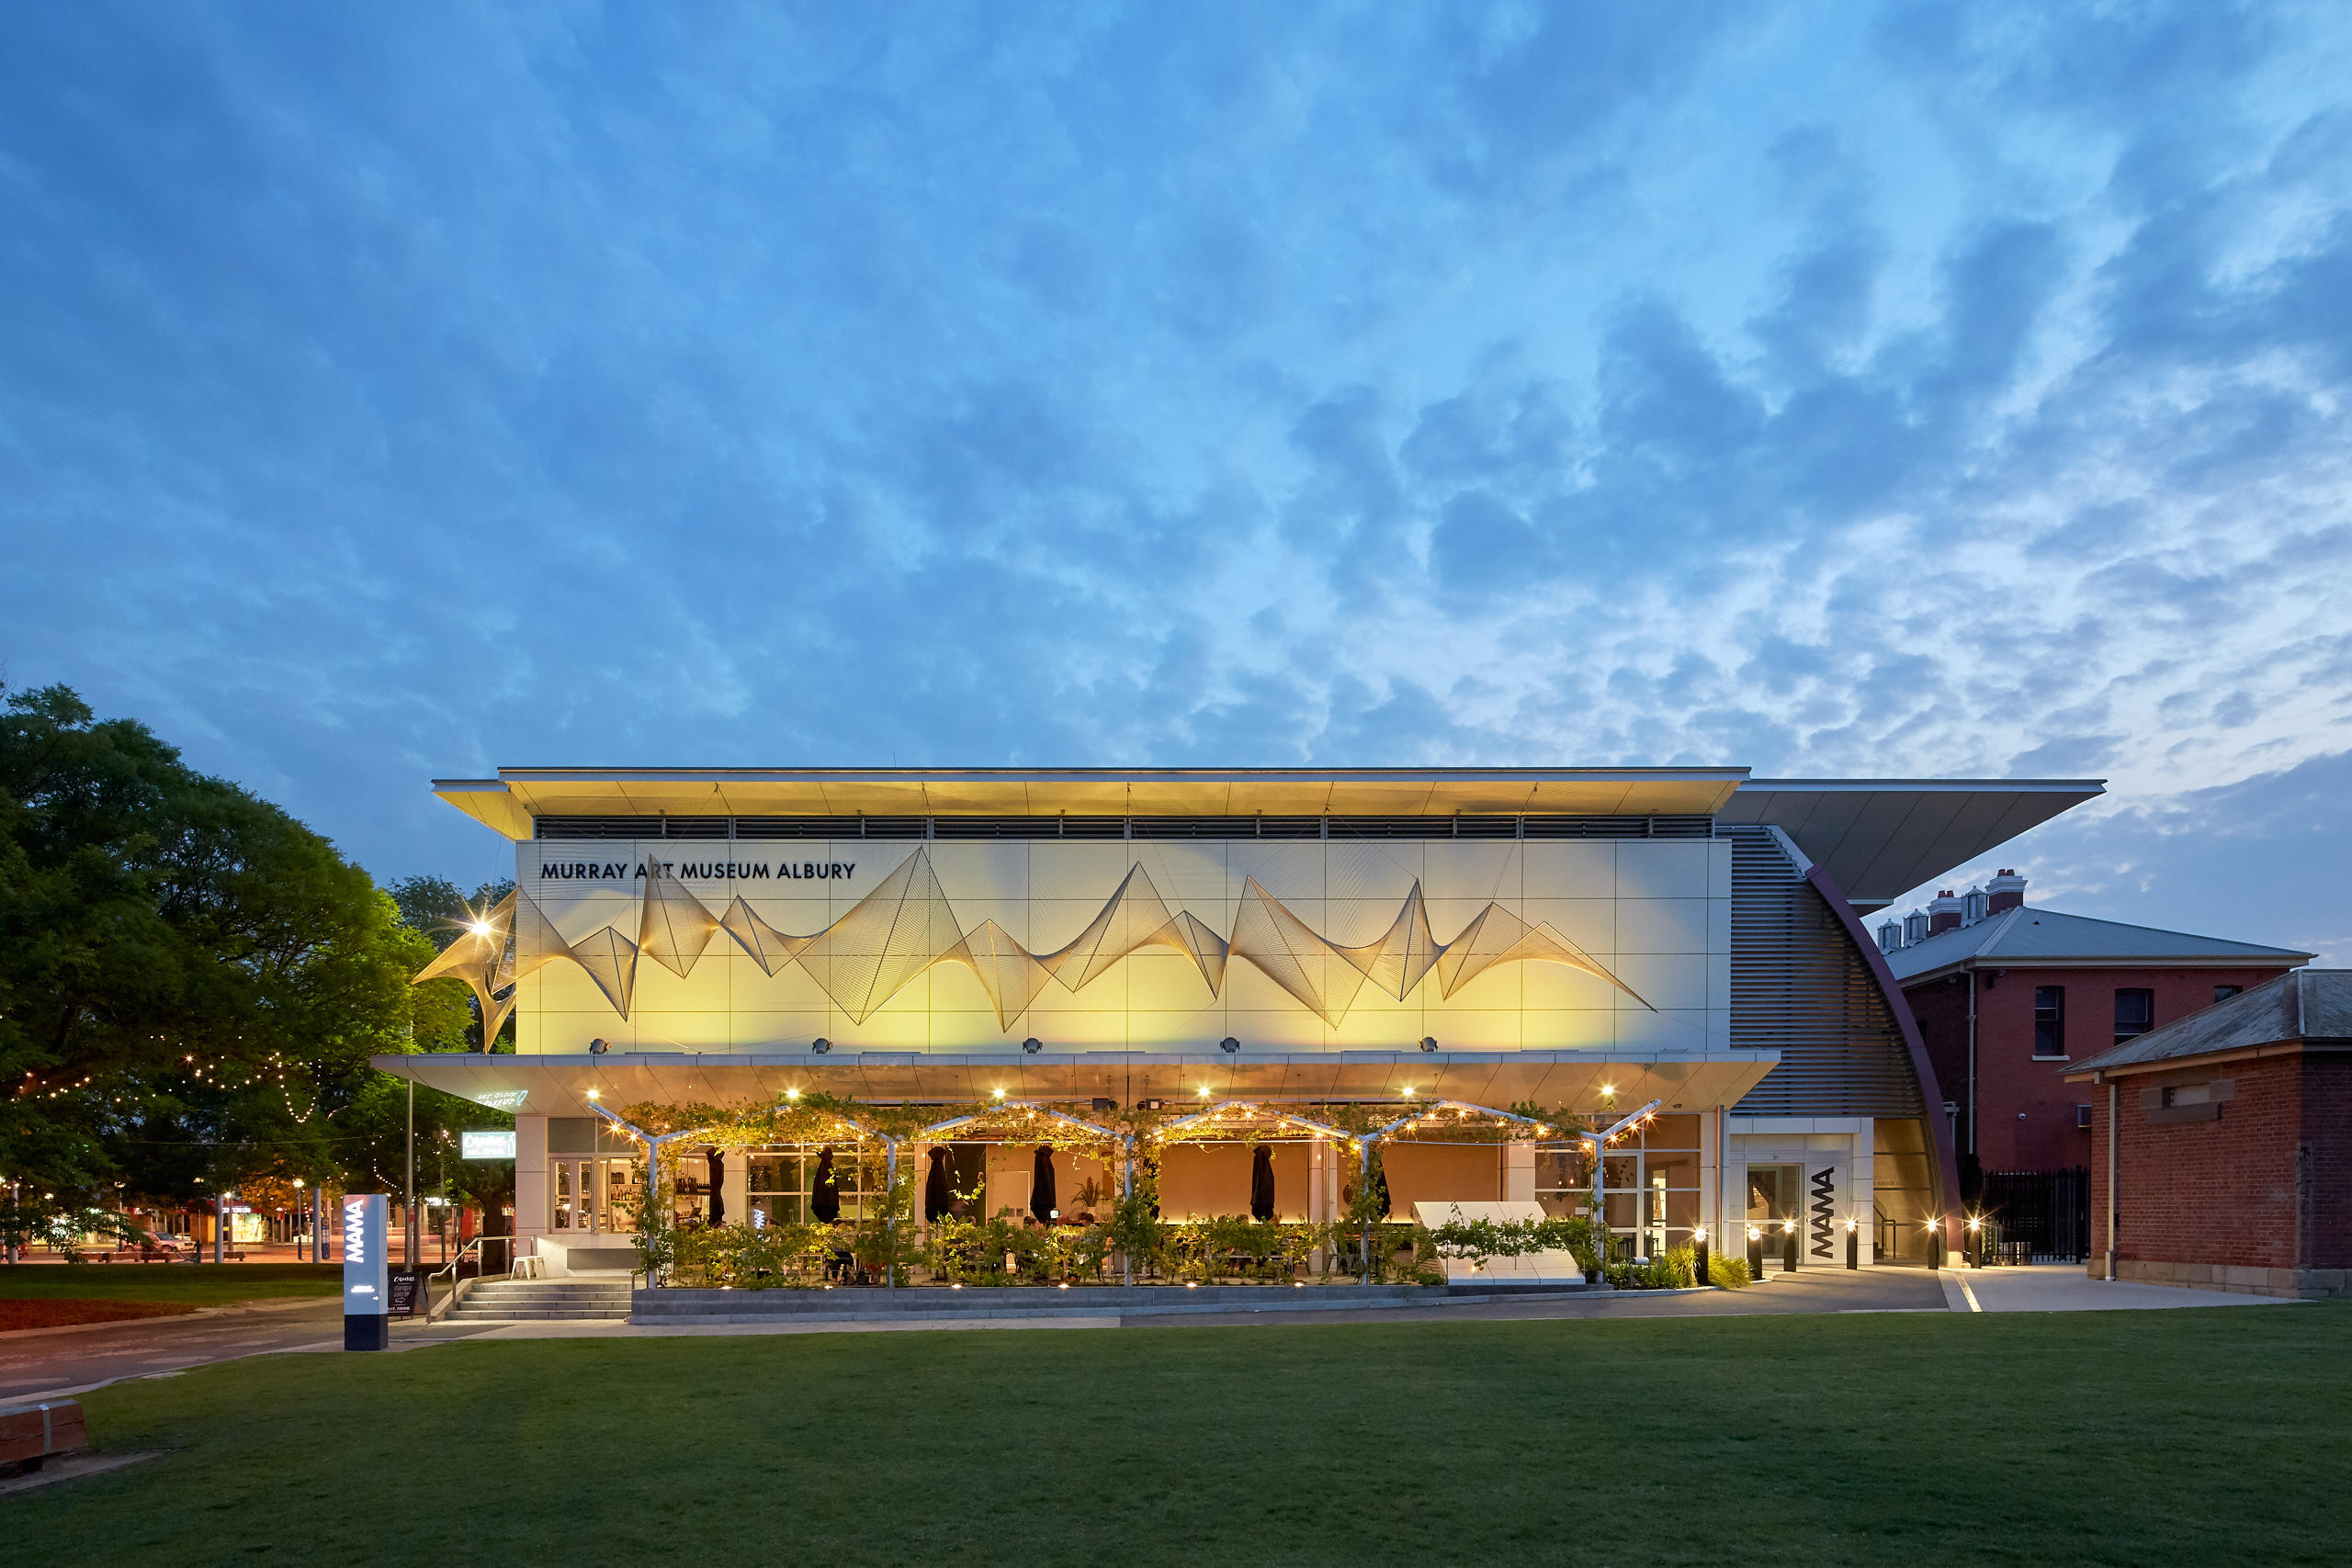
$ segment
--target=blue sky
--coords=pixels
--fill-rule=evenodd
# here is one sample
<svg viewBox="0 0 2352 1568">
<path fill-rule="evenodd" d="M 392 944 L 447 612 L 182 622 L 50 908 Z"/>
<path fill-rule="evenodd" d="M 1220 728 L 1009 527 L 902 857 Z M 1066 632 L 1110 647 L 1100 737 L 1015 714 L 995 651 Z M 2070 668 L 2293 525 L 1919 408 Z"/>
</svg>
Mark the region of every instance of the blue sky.
<svg viewBox="0 0 2352 1568">
<path fill-rule="evenodd" d="M 64 681 L 302 815 L 379 874 L 490 874 L 498 845 L 426 794 L 425 780 L 514 763 L 1746 763 L 1769 775 L 2107 776 L 2113 796 L 1996 854 L 2063 908 L 2311 947 L 2352 963 L 2342 805 L 2352 767 L 2352 16 L 2341 7 L 1974 4 L 1883 6 L 966 6 L 30 7 L 0 20 L 0 653 L 12 685 Z"/>
</svg>

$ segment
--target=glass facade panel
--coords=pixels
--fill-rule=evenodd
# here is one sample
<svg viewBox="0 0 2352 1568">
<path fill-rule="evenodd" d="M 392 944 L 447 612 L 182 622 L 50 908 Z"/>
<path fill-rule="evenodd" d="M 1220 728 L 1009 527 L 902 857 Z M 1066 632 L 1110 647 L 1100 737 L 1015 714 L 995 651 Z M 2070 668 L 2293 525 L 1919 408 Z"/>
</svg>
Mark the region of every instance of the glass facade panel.
<svg viewBox="0 0 2352 1568">
<path fill-rule="evenodd" d="M 1796 1212 L 1797 1190 L 1801 1174 L 1799 1167 L 1781 1165 L 1752 1165 L 1747 1168 L 1746 1219 L 1750 1224 L 1770 1224 L 1793 1217 Z"/>
<path fill-rule="evenodd" d="M 1929 1261 L 1928 1224 L 1934 1213 L 1933 1156 L 1923 1122 L 1913 1120 L 1881 1120 L 1874 1122 L 1873 1179 L 1873 1254 L 1879 1262 L 1924 1264 Z"/>
<path fill-rule="evenodd" d="M 815 1218 L 810 1207 L 822 1145 L 797 1145 L 748 1151 L 739 1157 L 746 1159 L 746 1200 L 752 1224 L 812 1223 Z M 839 1220 L 853 1221 L 864 1217 L 871 1204 L 878 1200 L 885 1175 L 880 1156 L 862 1156 L 854 1146 L 833 1145 L 832 1176 L 841 1204 Z"/>
<path fill-rule="evenodd" d="M 1612 1235 L 1612 1256 L 1645 1257 L 1689 1243 L 1702 1213 L 1701 1148 L 1704 1119 L 1695 1115 L 1659 1116 L 1633 1137 L 1611 1145 L 1603 1157 L 1605 1220 Z M 1547 1214 L 1565 1217 L 1589 1212 L 1593 1164 L 1587 1145 L 1540 1145 L 1534 1152 L 1535 1197 Z"/>
<path fill-rule="evenodd" d="M 1645 1130 L 1643 1146 L 1648 1150 L 1699 1150 L 1702 1145 L 1702 1118 L 1694 1114 L 1663 1114 L 1655 1118 Z"/>
</svg>

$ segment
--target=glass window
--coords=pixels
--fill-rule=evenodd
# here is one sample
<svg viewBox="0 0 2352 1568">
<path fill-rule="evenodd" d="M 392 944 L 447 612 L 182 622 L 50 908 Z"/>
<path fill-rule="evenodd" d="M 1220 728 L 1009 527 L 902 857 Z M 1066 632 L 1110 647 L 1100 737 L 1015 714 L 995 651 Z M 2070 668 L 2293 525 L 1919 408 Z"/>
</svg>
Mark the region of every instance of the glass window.
<svg viewBox="0 0 2352 1568">
<path fill-rule="evenodd" d="M 2063 1056 L 2066 1055 L 2064 1040 L 2064 987 L 2054 986 L 2035 987 L 2033 1053 L 2036 1056 Z"/>
<path fill-rule="evenodd" d="M 1589 1208 L 1591 1181 L 1591 1161 L 1583 1145 L 1541 1145 L 1534 1151 L 1534 1183 L 1536 1199 L 1550 1217 L 1570 1217 Z"/>
<path fill-rule="evenodd" d="M 2120 1043 L 2149 1032 L 2154 1026 L 2153 989 L 2144 988 L 2117 988 L 2114 1001 L 2114 1043 Z"/>
<path fill-rule="evenodd" d="M 2213 988 L 2213 1000 L 2217 1003 L 2226 1000 L 2242 993 L 2244 987 L 2240 985 L 2216 985 Z"/>
<path fill-rule="evenodd" d="M 1702 1147 L 1701 1117 L 1694 1114 L 1660 1114 L 1644 1129 L 1643 1146 L 1649 1150 L 1698 1150 Z"/>
<path fill-rule="evenodd" d="M 1749 1166 L 1747 1169 L 1747 1220 L 1751 1224 L 1777 1223 L 1795 1215 L 1799 1170 L 1794 1166 Z"/>
<path fill-rule="evenodd" d="M 822 1149 L 817 1145 L 746 1151 L 746 1202 L 752 1224 L 811 1223 L 814 1219 L 810 1203 Z M 878 1197 L 883 1177 L 878 1166 L 870 1172 L 854 1146 L 833 1145 L 832 1176 L 841 1204 L 839 1219 L 849 1222 L 865 1216 L 869 1197 Z"/>
</svg>

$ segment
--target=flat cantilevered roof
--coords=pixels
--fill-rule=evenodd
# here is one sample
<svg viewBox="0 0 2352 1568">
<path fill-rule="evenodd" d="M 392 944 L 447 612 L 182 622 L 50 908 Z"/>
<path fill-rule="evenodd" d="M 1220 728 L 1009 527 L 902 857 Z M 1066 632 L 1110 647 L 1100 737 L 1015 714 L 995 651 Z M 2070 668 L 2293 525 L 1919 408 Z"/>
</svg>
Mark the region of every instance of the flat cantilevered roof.
<svg viewBox="0 0 2352 1568">
<path fill-rule="evenodd" d="M 689 769 L 505 768 L 492 779 L 435 781 L 435 794 L 512 840 L 529 839 L 536 817 L 721 816 L 788 817 L 1249 816 L 1713 816 L 1722 823 L 1777 825 L 1860 907 L 1875 908 L 2103 792 L 2098 780 L 1754 780 L 1744 767 L 1369 769 L 1085 769 L 927 768 Z"/>
<path fill-rule="evenodd" d="M 1858 908 L 1873 909 L 2103 793 L 2103 780 L 1758 780 L 1750 779 L 1716 815 L 1725 824 L 1769 824 L 1781 828 Z"/>
<path fill-rule="evenodd" d="M 528 838 L 533 817 L 688 815 L 799 817 L 905 816 L 1289 816 L 1556 815 L 1587 816 L 1713 815 L 1748 775 L 1746 768 L 1407 769 L 510 769 L 492 780 L 435 781 L 435 794 L 513 839 Z"/>
<path fill-rule="evenodd" d="M 1199 1098 L 1306 1100 L 1452 1100 L 1506 1104 L 1528 1100 L 1585 1111 L 1659 1100 L 1671 1109 L 1693 1111 L 1736 1104 L 1781 1059 L 1777 1050 L 1735 1050 L 1671 1056 L 1604 1051 L 1438 1052 L 1348 1051 L 1264 1055 L 1193 1055 L 1117 1051 L 1025 1054 L 896 1051 L 844 1052 L 820 1057 L 801 1050 L 771 1053 L 687 1052 L 545 1055 L 415 1054 L 371 1057 L 377 1068 L 487 1106 L 521 1114 L 588 1115 L 592 1101 L 616 1111 L 640 1101 L 769 1102 L 791 1089 L 829 1092 L 868 1102 L 982 1103 L 1001 1092 L 1015 1100 L 1054 1102 L 1108 1096 L 1126 1104 L 1146 1096 L 1181 1102 Z"/>
</svg>

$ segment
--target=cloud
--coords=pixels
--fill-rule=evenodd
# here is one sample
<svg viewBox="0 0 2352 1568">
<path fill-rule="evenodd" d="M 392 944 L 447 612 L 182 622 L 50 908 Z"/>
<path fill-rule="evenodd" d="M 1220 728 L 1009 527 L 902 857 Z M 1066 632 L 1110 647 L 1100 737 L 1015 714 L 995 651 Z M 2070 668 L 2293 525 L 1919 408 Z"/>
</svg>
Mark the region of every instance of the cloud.
<svg viewBox="0 0 2352 1568">
<path fill-rule="evenodd" d="M 1713 11 L 1129 7 L 1069 19 L 945 6 L 897 15 L 718 8 L 695 22 L 554 7 L 355 17 L 73 8 L 17 19 L 0 67 L 0 567 L 10 680 L 68 679 L 316 820 L 379 870 L 478 874 L 496 846 L 423 794 L 424 780 L 511 762 L 1744 761 L 1770 773 L 2109 773 L 2118 804 L 2084 817 L 2062 886 L 2169 898 L 2158 855 L 2210 893 L 2233 863 L 2183 849 L 2222 795 L 2352 751 L 2352 639 L 2337 625 L 2352 570 L 2351 30 L 2323 10 L 1896 5 L 1855 27 L 1782 6 Z M 2290 881 L 2263 908 L 2301 930 L 2328 923 L 2317 893 Z"/>
</svg>

